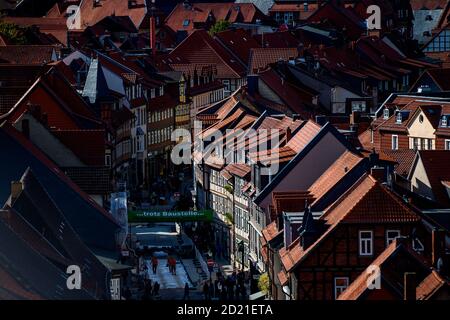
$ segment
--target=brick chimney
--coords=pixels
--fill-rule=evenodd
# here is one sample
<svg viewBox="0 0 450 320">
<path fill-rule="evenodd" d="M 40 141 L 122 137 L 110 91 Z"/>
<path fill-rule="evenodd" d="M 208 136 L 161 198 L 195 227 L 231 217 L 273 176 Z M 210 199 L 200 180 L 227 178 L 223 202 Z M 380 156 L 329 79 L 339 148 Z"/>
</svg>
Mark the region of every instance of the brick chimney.
<svg viewBox="0 0 450 320">
<path fill-rule="evenodd" d="M 20 181 L 12 181 L 11 184 L 11 199 L 13 203 L 19 196 L 23 190 L 23 183 Z"/>
<path fill-rule="evenodd" d="M 405 272 L 404 275 L 404 300 L 408 301 L 412 301 L 416 300 L 416 285 L 417 287 L 416 280 L 416 273 L 414 272 Z"/>
<path fill-rule="evenodd" d="M 152 51 L 152 56 L 155 57 L 156 55 L 156 20 L 153 14 L 150 17 L 149 33 L 150 41 L 150 47 Z"/>
</svg>

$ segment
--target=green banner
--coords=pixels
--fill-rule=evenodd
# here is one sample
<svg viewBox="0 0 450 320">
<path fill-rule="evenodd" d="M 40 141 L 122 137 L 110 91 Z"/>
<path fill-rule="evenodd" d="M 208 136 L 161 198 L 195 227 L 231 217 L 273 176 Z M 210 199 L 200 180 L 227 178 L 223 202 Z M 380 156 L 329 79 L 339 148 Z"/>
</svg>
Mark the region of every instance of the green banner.
<svg viewBox="0 0 450 320">
<path fill-rule="evenodd" d="M 148 211 L 128 210 L 128 220 L 130 223 L 151 222 L 172 222 L 195 221 L 212 221 L 213 217 L 213 210 L 189 211 Z"/>
</svg>

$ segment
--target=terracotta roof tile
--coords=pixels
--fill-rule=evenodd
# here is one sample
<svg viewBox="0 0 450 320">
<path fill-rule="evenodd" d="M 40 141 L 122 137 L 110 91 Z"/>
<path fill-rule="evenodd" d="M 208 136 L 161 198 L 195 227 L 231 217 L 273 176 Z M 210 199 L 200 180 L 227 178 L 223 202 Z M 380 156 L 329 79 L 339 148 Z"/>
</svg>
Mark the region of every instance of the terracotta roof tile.
<svg viewBox="0 0 450 320">
<path fill-rule="evenodd" d="M 182 70 L 177 70 L 178 63 L 187 64 L 213 66 L 217 71 L 216 78 L 240 78 L 245 74 L 246 70 L 245 66 L 236 59 L 221 45 L 215 40 L 204 30 L 196 30 L 173 50 L 163 61 L 178 71 L 184 71 Z"/>
<path fill-rule="evenodd" d="M 249 71 L 254 72 L 265 69 L 271 64 L 275 63 L 281 60 L 286 61 L 297 58 L 299 54 L 297 48 L 252 48 L 250 51 Z"/>
<path fill-rule="evenodd" d="M 65 167 L 60 169 L 85 192 L 90 195 L 104 195 L 108 194 L 112 191 L 112 187 L 110 173 L 110 168 L 106 167 Z"/>
<path fill-rule="evenodd" d="M 338 300 L 356 300 L 363 292 L 367 290 L 367 281 L 372 274 L 372 273 L 365 270 L 353 281 L 350 285 L 338 298 Z M 398 244 L 396 240 L 394 240 L 371 264 L 371 266 L 376 266 L 380 267 L 398 248 Z"/>
<path fill-rule="evenodd" d="M 432 298 L 433 294 L 446 284 L 448 287 L 448 281 L 447 281 L 442 277 L 434 270 L 432 270 L 432 272 L 417 286 L 416 291 L 416 299 L 419 300 L 427 300 L 431 298 Z"/>
<path fill-rule="evenodd" d="M 226 170 L 231 174 L 237 176 L 241 178 L 244 178 L 250 174 L 251 170 L 250 166 L 246 164 L 240 163 L 232 163 L 226 166 Z"/>
<path fill-rule="evenodd" d="M 316 246 L 329 236 L 340 223 L 384 223 L 415 222 L 421 219 L 413 212 L 399 199 L 384 187 L 371 176 L 366 174 L 362 177 L 345 193 L 331 206 L 325 212 L 320 219 L 325 221 L 326 231 L 309 247 L 305 250 L 299 244 L 299 238 L 288 247 L 280 251 L 281 260 L 285 268 L 288 272 L 305 258 L 308 254 L 314 250 Z"/>
<path fill-rule="evenodd" d="M 175 31 L 184 30 L 190 32 L 195 29 L 195 24 L 205 24 L 208 20 L 209 14 L 212 14 L 216 21 L 225 20 L 232 23 L 237 22 L 250 23 L 254 23 L 262 14 L 254 4 L 248 3 L 242 3 L 238 4 L 230 3 L 194 3 L 189 9 L 185 8 L 183 2 L 177 5 L 166 19 L 166 24 Z"/>
<path fill-rule="evenodd" d="M 234 54 L 246 65 L 247 65 L 249 61 L 250 53 L 251 48 L 256 48 L 260 47 L 259 43 L 246 31 L 243 29 L 237 29 L 235 30 L 231 29 L 216 34 L 215 37 L 219 39 L 220 42 Z"/>
<path fill-rule="evenodd" d="M 266 242 L 269 242 L 279 234 L 283 231 L 282 230 L 278 230 L 276 223 L 276 221 L 273 221 L 262 230 L 262 233 L 264 238 Z"/>
<path fill-rule="evenodd" d="M 326 193 L 330 190 L 349 172 L 357 165 L 363 160 L 363 157 L 357 155 L 349 151 L 345 151 L 313 184 L 309 189 L 309 190 L 315 199 L 319 199 Z"/>
<path fill-rule="evenodd" d="M 49 45 L 10 45 L 6 46 L 0 46 L 0 63 L 16 64 L 39 65 L 43 65 L 53 61 L 52 58 L 53 53 L 57 51 L 57 47 Z"/>
<path fill-rule="evenodd" d="M 286 285 L 288 281 L 288 277 L 286 273 L 282 270 L 277 274 L 277 276 L 279 281 L 282 286 Z"/>
<path fill-rule="evenodd" d="M 386 154 L 393 159 L 398 163 L 395 168 L 396 173 L 398 174 L 406 177 L 408 175 L 414 160 L 416 153 L 414 150 L 408 149 L 406 150 L 382 150 L 382 152 Z"/>
</svg>

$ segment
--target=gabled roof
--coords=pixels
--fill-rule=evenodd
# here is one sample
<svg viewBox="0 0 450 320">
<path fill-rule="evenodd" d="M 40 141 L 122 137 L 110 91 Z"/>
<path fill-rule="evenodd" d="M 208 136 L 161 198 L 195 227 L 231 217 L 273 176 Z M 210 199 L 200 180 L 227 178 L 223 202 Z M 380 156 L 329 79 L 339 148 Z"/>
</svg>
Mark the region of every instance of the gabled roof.
<svg viewBox="0 0 450 320">
<path fill-rule="evenodd" d="M 30 108 L 30 104 L 39 106 L 40 112 L 42 114 L 46 113 L 47 117 L 48 125 L 57 128 L 99 128 L 101 124 L 96 118 L 95 114 L 70 84 L 65 77 L 54 66 L 45 74 L 36 80 L 34 83 L 15 105 L 8 113 L 0 117 L 0 119 L 6 119 L 9 121 L 15 121 L 26 111 Z"/>
<path fill-rule="evenodd" d="M 109 213 L 102 208 L 65 175 L 61 172 L 55 164 L 51 161 L 27 139 L 7 123 L 3 123 L 0 127 L 0 149 L 9 151 L 0 156 L 0 164 L 9 170 L 0 170 L 0 203 L 5 203 L 9 196 L 10 182 L 18 179 L 27 168 L 31 169 L 49 195 L 83 241 L 90 247 L 98 247 L 112 250 L 116 249 L 115 237 L 118 230 L 118 226 Z"/>
<path fill-rule="evenodd" d="M 163 59 L 163 63 L 170 65 L 174 70 L 178 71 L 177 64 L 185 64 L 204 65 L 214 66 L 217 70 L 217 78 L 239 78 L 245 75 L 246 71 L 244 65 L 235 58 L 221 45 L 216 41 L 204 30 L 196 30 L 174 49 L 167 57 Z"/>
<path fill-rule="evenodd" d="M 361 156 L 356 154 L 350 151 L 345 151 L 311 186 L 309 190 L 316 200 L 317 201 L 319 199 L 329 191 L 349 172 L 362 161 L 365 159 Z M 312 206 L 315 204 L 313 202 Z"/>
<path fill-rule="evenodd" d="M 26 28 L 34 26 L 38 27 L 40 32 L 44 34 L 49 34 L 54 37 L 62 44 L 67 44 L 67 34 L 68 30 L 67 25 L 67 18 L 63 17 L 21 17 L 9 16 L 1 18 L 2 21 L 13 23 L 21 27 Z"/>
<path fill-rule="evenodd" d="M 6 46 L 0 46 L 0 64 L 6 63 L 9 64 L 39 65 L 44 65 L 51 62 L 56 60 L 56 51 L 59 50 L 57 46 L 47 45 L 8 45 Z"/>
<path fill-rule="evenodd" d="M 258 203 L 267 197 L 272 191 L 284 178 L 315 146 L 327 133 L 331 133 L 333 135 L 344 145 L 350 150 L 354 149 L 347 140 L 329 123 L 327 123 L 317 131 L 317 125 L 304 126 L 288 141 L 287 146 L 296 151 L 297 153 L 279 172 L 263 190 L 254 199 L 255 203 Z M 309 124 L 314 122 L 308 121 Z"/>
<path fill-rule="evenodd" d="M 450 198 L 442 182 L 450 180 L 450 170 L 449 166 L 450 160 L 450 150 L 419 150 L 417 154 L 408 176 L 409 181 L 411 179 L 418 161 L 421 161 L 430 184 L 435 200 L 438 204 L 446 206 L 450 205 Z"/>
<path fill-rule="evenodd" d="M 260 46 L 256 40 L 251 36 L 251 34 L 243 29 L 231 29 L 215 34 L 215 38 L 226 48 L 234 55 L 244 64 L 247 65 L 249 61 L 250 51 L 252 48 L 256 48 Z"/>
<path fill-rule="evenodd" d="M 31 170 L 27 169 L 21 180 L 23 187 L 23 191 L 14 199 L 8 201 L 14 211 L 13 214 L 19 215 L 37 230 L 46 230 L 41 234 L 50 244 L 55 250 L 54 254 L 51 256 L 47 254 L 47 258 L 53 258 L 56 253 L 62 255 L 66 261 L 56 261 L 55 265 L 59 267 L 58 263 L 62 262 L 66 264 L 69 260 L 80 267 L 82 271 L 82 287 L 92 295 L 98 298 L 104 298 L 109 296 L 109 286 L 105 283 L 104 279 L 108 277 L 108 271 L 86 246 L 76 233 L 70 223 L 54 203 L 54 199 L 50 197 L 45 189 L 35 176 Z M 15 228 L 14 230 L 20 234 L 24 238 L 29 235 L 22 235 L 22 231 Z M 10 224 L 12 228 L 18 224 Z M 39 253 L 44 253 L 38 248 Z M 10 220 L 6 216 L 5 221 Z M 65 271 L 63 266 L 62 271 Z"/>
<path fill-rule="evenodd" d="M 416 291 L 416 300 L 427 300 L 432 299 L 434 294 L 438 292 L 442 287 L 449 287 L 449 281 L 443 278 L 437 271 L 433 269 L 431 273 L 417 286 Z"/>
<path fill-rule="evenodd" d="M 82 0 L 80 4 L 81 30 L 86 28 L 86 27 L 95 25 L 98 22 L 108 16 L 129 16 L 137 28 L 141 24 L 147 12 L 146 0 L 135 0 L 136 6 L 129 8 L 128 5 L 128 1 L 118 0 L 100 0 L 100 6 L 93 6 L 93 0 Z M 61 12 L 61 16 L 65 15 L 65 12 Z"/>
<path fill-rule="evenodd" d="M 52 264 L 36 251 L 29 246 L 2 221 L 0 219 L 0 240 L 3 244 L 0 248 L 0 274 L 2 274 L 2 280 L 7 280 L 6 282 L 0 281 L 0 288 L 10 293 L 12 299 L 47 299 L 52 300 L 71 299 L 76 300 L 93 299 L 93 297 L 83 289 L 79 290 L 69 290 L 66 284 L 67 274 Z M 24 289 L 27 293 L 23 292 Z"/>
<path fill-rule="evenodd" d="M 215 21 L 225 20 L 231 23 L 239 22 L 248 23 L 254 23 L 258 18 L 262 18 L 264 15 L 253 3 L 242 3 L 236 4 L 228 2 L 229 3 L 212 3 L 195 3 L 185 6 L 185 3 L 179 3 L 173 10 L 167 18 L 165 22 L 169 27 L 175 31 L 181 30 L 185 30 L 189 32 L 195 29 L 198 24 L 205 24 L 212 19 Z"/>
<path fill-rule="evenodd" d="M 249 72 L 251 73 L 266 69 L 269 65 L 281 61 L 286 61 L 297 58 L 299 54 L 297 47 L 291 48 L 261 48 L 255 47 L 250 50 L 249 63 Z"/>
<path fill-rule="evenodd" d="M 370 279 L 373 275 L 373 266 L 378 267 L 381 273 L 381 283 L 382 289 L 388 290 L 392 290 L 393 294 L 399 299 L 403 299 L 403 282 L 404 272 L 419 271 L 418 276 L 420 280 L 427 272 L 428 268 L 424 263 L 423 258 L 414 252 L 406 242 L 407 238 L 397 238 L 373 261 L 367 269 L 362 272 L 338 298 L 338 300 L 356 300 L 363 299 L 365 294 L 371 291 L 368 287 L 368 283 L 370 283 Z M 405 263 L 399 265 L 394 263 L 400 260 Z"/>
<path fill-rule="evenodd" d="M 360 223 L 364 224 L 371 223 L 412 223 L 420 220 L 419 216 L 406 206 L 400 199 L 385 188 L 371 176 L 367 174 L 363 176 L 351 187 L 331 206 L 327 210 L 320 218 L 324 223 L 326 231 L 310 246 L 306 250 L 299 245 L 298 239 L 291 244 L 288 248 L 283 248 L 280 252 L 281 260 L 286 271 L 290 272 L 294 268 L 314 250 L 323 241 L 330 236 L 339 224 L 344 223 Z"/>
<path fill-rule="evenodd" d="M 297 48 L 301 41 L 297 38 L 293 32 L 289 31 L 277 31 L 279 32 L 263 33 L 265 34 L 254 35 L 254 38 L 257 40 L 261 47 L 270 48 Z"/>
</svg>

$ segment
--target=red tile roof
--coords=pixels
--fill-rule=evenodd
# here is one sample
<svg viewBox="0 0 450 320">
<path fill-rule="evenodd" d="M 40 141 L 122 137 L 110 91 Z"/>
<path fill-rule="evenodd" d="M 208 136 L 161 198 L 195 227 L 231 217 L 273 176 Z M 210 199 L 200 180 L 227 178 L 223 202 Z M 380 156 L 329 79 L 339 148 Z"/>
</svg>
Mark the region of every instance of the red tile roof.
<svg viewBox="0 0 450 320">
<path fill-rule="evenodd" d="M 245 75 L 246 69 L 244 65 L 242 64 L 235 58 L 221 45 L 216 41 L 204 30 L 195 31 L 174 49 L 168 56 L 163 59 L 163 63 L 168 65 L 177 71 L 186 71 L 178 67 L 178 65 L 187 65 L 185 64 L 208 66 L 213 66 L 217 71 L 216 78 L 239 78 Z"/>
<path fill-rule="evenodd" d="M 82 1 L 80 6 L 81 28 L 84 29 L 89 26 L 92 26 L 106 17 L 114 15 L 117 16 L 129 16 L 137 28 L 142 22 L 147 13 L 146 0 L 135 0 L 136 6 L 132 8 L 128 8 L 128 1 L 120 0 L 100 0 L 100 6 L 94 7 L 92 1 Z M 61 15 L 65 15 L 64 11 Z"/>
<path fill-rule="evenodd" d="M 266 242 L 268 242 L 270 241 L 282 232 L 282 230 L 278 230 L 276 223 L 276 221 L 274 221 L 269 224 L 269 225 L 265 227 L 262 231 L 263 236 Z"/>
<path fill-rule="evenodd" d="M 49 45 L 10 45 L 6 46 L 0 46 L 0 63 L 16 64 L 35 65 L 43 65 L 53 61 L 52 59 L 53 53 L 59 50 L 58 47 Z"/>
<path fill-rule="evenodd" d="M 438 290 L 444 286 L 449 286 L 449 282 L 444 279 L 441 275 L 434 270 L 417 286 L 416 291 L 416 300 L 427 300 L 433 297 L 433 296 Z"/>
<path fill-rule="evenodd" d="M 338 298 L 338 300 L 357 300 L 368 288 L 367 284 L 369 279 L 373 274 L 373 272 L 366 268 L 350 285 Z M 381 268 L 383 264 L 397 252 L 400 250 L 401 240 L 396 239 L 369 265 L 374 266 Z M 414 256 L 417 257 L 410 249 L 401 246 Z"/>
<path fill-rule="evenodd" d="M 49 34 L 53 36 L 62 44 L 67 44 L 67 30 L 68 32 L 67 23 L 67 18 L 63 17 L 52 18 L 50 17 L 5 17 L 0 20 L 8 22 L 13 23 L 21 27 L 29 27 L 34 26 L 38 27 L 40 32 L 45 34 Z"/>
<path fill-rule="evenodd" d="M 225 169 L 231 174 L 237 176 L 241 178 L 244 178 L 249 175 L 251 171 L 251 167 L 249 165 L 241 163 L 232 163 L 228 165 L 227 165 Z"/>
<path fill-rule="evenodd" d="M 112 186 L 110 174 L 110 168 L 102 166 L 95 167 L 91 166 L 84 167 L 65 167 L 61 170 L 72 180 L 84 191 L 90 195 L 109 195 L 112 191 Z"/>
<path fill-rule="evenodd" d="M 309 190 L 315 199 L 319 199 L 327 192 L 331 189 L 349 172 L 364 159 L 364 158 L 349 151 L 345 151 L 312 185 Z"/>
<path fill-rule="evenodd" d="M 312 118 L 321 111 L 316 106 L 312 105 L 313 98 L 313 94 L 297 85 L 285 81 L 277 72 L 272 69 L 267 70 L 258 74 L 260 78 L 270 89 L 274 91 L 284 104 L 295 114 L 297 114 L 304 120 L 312 119 Z"/>
<path fill-rule="evenodd" d="M 240 61 L 246 65 L 248 64 L 250 55 L 250 51 L 252 48 L 256 48 L 260 47 L 259 43 L 246 31 L 243 29 L 231 29 L 221 32 L 217 33 L 215 36 L 221 43 L 224 46 L 234 54 Z"/>
<path fill-rule="evenodd" d="M 418 221 L 419 217 L 403 203 L 403 201 L 385 188 L 370 175 L 366 175 L 334 204 L 328 209 L 324 216 L 328 223 L 336 222 L 355 223 L 387 223 L 410 222 Z"/>
<path fill-rule="evenodd" d="M 310 120 L 305 122 L 305 123 L 293 137 L 287 142 L 287 146 L 293 150 L 298 153 L 317 135 L 321 128 L 322 127 L 313 121 Z"/>
<path fill-rule="evenodd" d="M 414 150 L 408 149 L 406 150 L 383 150 L 382 152 L 386 154 L 394 160 L 397 164 L 395 168 L 396 173 L 405 177 L 408 175 L 413 163 L 416 153 Z"/>
<path fill-rule="evenodd" d="M 341 223 L 386 223 L 415 222 L 421 219 L 412 211 L 399 199 L 378 182 L 371 175 L 365 175 L 358 181 L 331 206 L 327 210 L 319 219 L 324 220 L 327 230 L 309 247 L 305 250 L 299 243 L 299 238 L 288 247 L 280 250 L 281 260 L 286 271 L 290 272 L 295 266 L 299 263 L 325 239 L 332 234 L 336 227 Z"/>
<path fill-rule="evenodd" d="M 302 4 L 279 3 L 278 3 L 274 3 L 272 7 L 269 9 L 269 13 L 273 14 L 277 12 L 297 12 L 299 15 L 299 20 L 305 20 L 317 10 L 318 6 L 317 4 L 313 3 L 309 3 L 308 6 L 307 10 L 305 10 L 305 6 Z"/>
<path fill-rule="evenodd" d="M 270 48 L 296 48 L 300 45 L 300 41 L 292 32 L 288 31 L 279 31 L 281 32 L 265 33 L 261 35 L 256 35 L 253 37 L 257 40 L 261 47 Z"/>
<path fill-rule="evenodd" d="M 271 64 L 275 63 L 279 61 L 287 61 L 290 59 L 294 59 L 298 57 L 299 53 L 297 48 L 253 48 L 250 50 L 249 63 L 249 72 L 258 72 L 258 70 L 263 70 L 267 68 Z"/>
<path fill-rule="evenodd" d="M 264 16 L 260 10 L 253 4 L 249 3 L 242 3 L 238 4 L 230 3 L 198 3 L 192 4 L 190 8 L 185 8 L 184 4 L 182 3 L 177 5 L 166 19 L 166 24 L 175 31 L 184 30 L 190 32 L 195 29 L 197 24 L 207 24 L 210 15 L 214 16 L 215 21 L 225 20 L 231 23 L 239 22 L 248 23 L 253 23 Z M 185 21 L 189 23 L 185 26 Z"/>
<path fill-rule="evenodd" d="M 40 115 L 47 114 L 48 126 L 63 129 L 97 128 L 101 127 L 101 123 L 96 118 L 95 114 L 62 74 L 53 66 L 47 73 L 36 80 L 29 90 L 25 93 L 11 110 L 0 118 L 8 119 L 8 121 L 15 121 L 25 112 L 30 109 L 30 105 L 39 106 L 39 111 Z"/>
<path fill-rule="evenodd" d="M 279 280 L 281 285 L 283 286 L 287 284 L 288 282 L 288 277 L 286 273 L 282 270 L 277 274 L 277 276 Z"/>
</svg>

